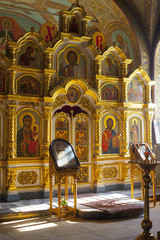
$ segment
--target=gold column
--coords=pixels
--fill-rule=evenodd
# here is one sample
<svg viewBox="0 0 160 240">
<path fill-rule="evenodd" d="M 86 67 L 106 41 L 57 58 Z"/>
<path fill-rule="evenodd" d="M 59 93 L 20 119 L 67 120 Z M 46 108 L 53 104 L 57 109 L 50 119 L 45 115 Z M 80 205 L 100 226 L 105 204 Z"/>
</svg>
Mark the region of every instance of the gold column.
<svg viewBox="0 0 160 240">
<path fill-rule="evenodd" d="M 101 96 L 100 91 L 100 87 L 99 80 L 96 79 L 95 82 L 95 88 L 97 92 L 99 95 L 100 96 Z"/>
<path fill-rule="evenodd" d="M 122 102 L 127 102 L 127 83 L 126 82 L 122 82 Z"/>
<path fill-rule="evenodd" d="M 74 111 L 72 109 L 71 111 L 71 143 L 73 146 L 73 115 Z M 73 177 L 71 177 L 71 190 L 73 193 L 74 188 L 73 190 Z"/>
<path fill-rule="evenodd" d="M 52 186 L 53 188 L 52 183 L 52 174 L 50 174 L 50 209 L 49 207 L 50 217 L 52 214 Z"/>
<path fill-rule="evenodd" d="M 76 216 L 77 210 L 77 174 L 75 174 L 74 178 L 73 176 L 74 180 L 74 216 Z"/>
<path fill-rule="evenodd" d="M 7 152 L 7 158 L 15 158 L 16 151 L 15 146 L 15 133 L 16 125 L 15 127 L 16 118 L 16 114 L 17 106 L 11 105 L 10 106 L 10 102 L 7 109 L 8 121 L 8 135 Z M 12 102 L 11 103 L 12 105 Z"/>
<path fill-rule="evenodd" d="M 72 109 L 71 111 L 71 144 L 73 144 L 73 115 L 74 111 Z"/>
<path fill-rule="evenodd" d="M 146 141 L 151 148 L 152 148 L 152 124 L 153 116 L 153 112 L 146 112 Z"/>
<path fill-rule="evenodd" d="M 49 95 L 49 90 L 51 79 L 51 75 L 47 74 L 45 76 L 45 88 L 44 95 L 47 96 Z"/>
<path fill-rule="evenodd" d="M 146 103 L 151 103 L 151 87 L 152 86 L 148 85 L 146 87 Z"/>
<path fill-rule="evenodd" d="M 126 77 L 128 73 L 128 67 L 127 69 L 128 64 L 126 63 L 122 63 L 121 66 L 122 73 L 122 77 Z"/>
<path fill-rule="evenodd" d="M 82 26 L 81 24 L 81 32 L 83 36 L 86 36 L 87 34 L 87 21 L 83 20 L 81 22 Z"/>
<path fill-rule="evenodd" d="M 51 59 L 52 53 L 50 52 L 45 52 L 45 68 L 50 69 L 52 68 L 52 57 Z"/>
<path fill-rule="evenodd" d="M 127 133 L 128 125 L 128 112 L 124 111 L 122 115 L 122 140 L 121 144 L 122 144 L 121 150 L 123 155 L 127 154 L 128 152 L 128 137 Z"/>
<path fill-rule="evenodd" d="M 12 65 L 16 65 L 16 48 L 14 47 L 11 48 L 10 46 L 8 49 L 8 51 L 7 55 L 10 60 L 12 63 Z"/>
<path fill-rule="evenodd" d="M 8 93 L 11 94 L 16 94 L 15 78 L 15 75 L 16 71 L 12 70 L 10 70 L 9 73 L 9 88 Z"/>
<path fill-rule="evenodd" d="M 43 107 L 43 111 L 44 125 L 44 135 L 43 146 L 44 144 L 43 155 L 44 159 L 49 157 L 49 145 L 51 141 L 51 108 L 49 107 Z"/>
<path fill-rule="evenodd" d="M 100 118 L 101 114 L 100 112 L 96 110 L 96 112 L 94 112 L 95 127 L 95 154 L 96 156 L 99 155 L 100 151 L 100 135 L 99 137 L 100 133 Z"/>
<path fill-rule="evenodd" d="M 99 59 L 95 59 L 95 74 L 100 75 L 101 75 L 101 65 Z"/>
<path fill-rule="evenodd" d="M 65 16 L 61 16 L 61 24 L 60 28 L 61 26 L 61 31 L 63 32 L 67 32 L 67 17 Z"/>
</svg>

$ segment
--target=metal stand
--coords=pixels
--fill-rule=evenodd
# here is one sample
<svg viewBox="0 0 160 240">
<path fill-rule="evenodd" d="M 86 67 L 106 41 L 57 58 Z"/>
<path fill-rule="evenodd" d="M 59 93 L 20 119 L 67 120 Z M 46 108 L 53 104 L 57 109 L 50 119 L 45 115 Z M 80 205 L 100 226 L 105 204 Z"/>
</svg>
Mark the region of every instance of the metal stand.
<svg viewBox="0 0 160 240">
<path fill-rule="evenodd" d="M 150 232 L 150 230 L 152 227 L 152 222 L 149 218 L 149 184 L 151 180 L 151 179 L 149 175 L 150 171 L 154 169 L 159 164 L 157 163 L 153 163 L 145 162 L 139 163 L 141 162 L 137 163 L 144 171 L 143 179 L 144 181 L 145 187 L 144 185 L 145 190 L 144 207 L 144 218 L 141 223 L 141 226 L 143 229 L 144 230 L 142 234 L 135 238 L 135 240 L 157 240 L 157 238 L 153 236 Z"/>
</svg>

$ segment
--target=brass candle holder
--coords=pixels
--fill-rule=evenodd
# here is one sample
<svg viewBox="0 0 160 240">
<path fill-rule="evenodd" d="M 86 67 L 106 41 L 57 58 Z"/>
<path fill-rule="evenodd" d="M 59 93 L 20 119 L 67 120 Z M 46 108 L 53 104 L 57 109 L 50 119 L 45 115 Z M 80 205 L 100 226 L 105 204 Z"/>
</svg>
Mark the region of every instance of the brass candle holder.
<svg viewBox="0 0 160 240">
<path fill-rule="evenodd" d="M 147 145 L 145 145 L 145 152 L 143 152 L 143 156 L 145 156 L 146 157 L 142 159 L 140 156 L 136 155 L 137 157 L 137 159 L 132 159 L 131 158 L 130 163 L 133 163 L 138 164 L 143 171 L 144 172 L 143 177 L 145 194 L 144 201 L 144 218 L 141 223 L 141 226 L 143 230 L 143 233 L 142 233 L 134 239 L 137 240 L 157 240 L 157 238 L 150 233 L 150 229 L 152 228 L 152 222 L 149 218 L 149 184 L 151 180 L 150 175 L 149 175 L 151 170 L 154 170 L 157 165 L 158 167 L 158 163 L 157 158 L 153 158 L 150 154 L 150 151 L 147 151 L 148 149 Z M 134 145 L 132 149 L 135 153 Z"/>
</svg>

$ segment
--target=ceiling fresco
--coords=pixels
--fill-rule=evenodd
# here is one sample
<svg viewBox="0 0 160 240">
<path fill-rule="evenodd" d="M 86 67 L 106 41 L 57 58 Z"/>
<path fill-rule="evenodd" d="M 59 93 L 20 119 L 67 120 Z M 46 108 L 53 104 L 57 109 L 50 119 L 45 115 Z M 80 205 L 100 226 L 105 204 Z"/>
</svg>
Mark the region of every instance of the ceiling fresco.
<svg viewBox="0 0 160 240">
<path fill-rule="evenodd" d="M 59 21 L 59 12 L 63 10 L 68 10 L 74 2 L 78 2 L 83 6 L 88 16 L 92 16 L 92 20 L 88 24 L 88 33 L 90 34 L 96 31 L 100 32 L 105 36 L 107 48 L 114 44 L 112 43 L 117 41 L 112 32 L 121 31 L 122 36 L 127 39 L 128 43 L 132 45 L 133 50 L 136 54 L 135 56 L 130 52 L 131 57 L 138 58 L 137 63 L 141 63 L 142 66 L 146 66 L 146 71 L 149 64 L 148 55 L 151 49 L 154 38 L 157 31 L 157 27 L 159 23 L 160 15 L 160 0 L 128 0 L 82 0 L 76 1 L 78 0 L 6 0 L 4 1 L 0 0 L 0 21 L 2 22 L 5 17 L 7 17 L 14 22 L 13 31 L 16 26 L 18 26 L 18 32 L 15 39 L 17 39 L 31 29 L 33 25 L 38 33 L 42 25 L 48 22 L 52 23 L 58 27 Z M 140 51 L 140 57 L 138 51 Z"/>
</svg>

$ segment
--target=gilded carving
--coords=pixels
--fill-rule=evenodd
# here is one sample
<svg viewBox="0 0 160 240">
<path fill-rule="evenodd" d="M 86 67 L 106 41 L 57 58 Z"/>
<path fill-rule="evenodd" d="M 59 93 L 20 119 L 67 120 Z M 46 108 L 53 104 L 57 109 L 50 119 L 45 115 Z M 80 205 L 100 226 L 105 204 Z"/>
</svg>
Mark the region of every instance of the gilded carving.
<svg viewBox="0 0 160 240">
<path fill-rule="evenodd" d="M 146 138 L 147 142 L 151 148 L 152 144 L 152 126 L 153 112 L 146 112 L 146 129 L 147 127 L 146 132 Z"/>
<path fill-rule="evenodd" d="M 49 169 L 48 168 L 44 168 L 43 171 L 43 184 L 44 188 L 45 186 L 49 186 Z"/>
<path fill-rule="evenodd" d="M 126 82 L 123 82 L 122 85 L 122 102 L 127 102 L 127 86 Z"/>
<path fill-rule="evenodd" d="M 49 95 L 49 89 L 51 81 L 51 75 L 47 74 L 45 76 L 45 88 L 44 95 L 47 96 Z"/>
<path fill-rule="evenodd" d="M 140 177 L 142 173 L 142 170 L 139 168 L 138 168 L 136 164 L 133 164 L 133 176 L 137 176 Z"/>
<path fill-rule="evenodd" d="M 39 106 L 39 103 L 37 102 L 26 102 L 22 101 L 17 104 L 19 105 L 26 106 L 31 107 L 29 106 L 34 107 Z"/>
<path fill-rule="evenodd" d="M 9 94 L 16 94 L 15 79 L 15 77 L 16 71 L 13 70 L 9 72 L 9 91 L 8 89 Z"/>
<path fill-rule="evenodd" d="M 79 170 L 77 178 L 77 182 L 80 183 L 87 183 L 88 181 L 89 171 L 88 167 L 81 167 Z"/>
<path fill-rule="evenodd" d="M 121 171 L 122 178 L 121 176 L 122 180 L 123 180 L 131 178 L 130 177 L 130 169 L 129 164 L 124 163 L 123 165 L 122 163 L 122 173 Z"/>
<path fill-rule="evenodd" d="M 44 125 L 44 137 L 43 146 L 44 144 L 43 152 L 43 156 L 44 158 L 48 158 L 49 156 L 49 146 L 51 139 L 51 108 L 45 107 L 43 109 Z"/>
<path fill-rule="evenodd" d="M 110 178 L 111 179 L 117 178 L 118 174 L 118 171 L 116 167 L 107 167 L 103 169 L 103 177 L 106 179 Z"/>
<path fill-rule="evenodd" d="M 15 190 L 16 188 L 16 182 L 17 170 L 7 170 L 6 173 L 6 189 L 9 190 Z"/>
<path fill-rule="evenodd" d="M 100 151 L 99 147 L 100 145 L 100 135 L 99 137 L 100 133 L 100 126 L 99 122 L 100 122 L 101 113 L 97 111 L 94 113 L 95 125 L 95 151 L 96 155 L 98 155 Z"/>
<path fill-rule="evenodd" d="M 128 137 L 127 133 L 128 125 L 128 118 L 129 112 L 123 112 L 122 115 L 122 154 L 126 154 L 128 151 Z"/>
<path fill-rule="evenodd" d="M 52 54 L 51 52 L 46 52 L 45 55 L 45 68 L 51 69 L 52 65 L 51 60 L 51 55 L 52 57 L 51 53 Z"/>
<path fill-rule="evenodd" d="M 84 97 L 82 97 L 79 103 L 80 104 L 85 108 L 87 108 L 89 111 L 91 107 L 90 104 L 90 103 L 88 99 Z"/>
<path fill-rule="evenodd" d="M 94 183 L 97 183 L 102 180 L 103 170 L 103 166 L 100 166 L 94 165 Z"/>
<path fill-rule="evenodd" d="M 8 114 L 8 140 L 7 155 L 8 158 L 15 158 L 16 151 L 15 148 L 15 132 L 14 134 L 15 126 L 16 110 L 17 109 L 16 106 L 8 106 L 7 112 Z"/>
<path fill-rule="evenodd" d="M 146 87 L 146 103 L 151 103 L 151 87 L 152 86 L 148 85 Z"/>
<path fill-rule="evenodd" d="M 54 103 L 53 104 L 53 109 L 58 107 L 64 104 L 65 103 L 64 96 L 60 95 L 62 96 L 59 96 L 56 98 Z"/>
<path fill-rule="evenodd" d="M 32 185 L 36 183 L 38 179 L 38 174 L 34 171 L 23 171 L 19 173 L 17 177 L 19 183 L 23 185 L 27 185 L 32 184 Z"/>
</svg>

